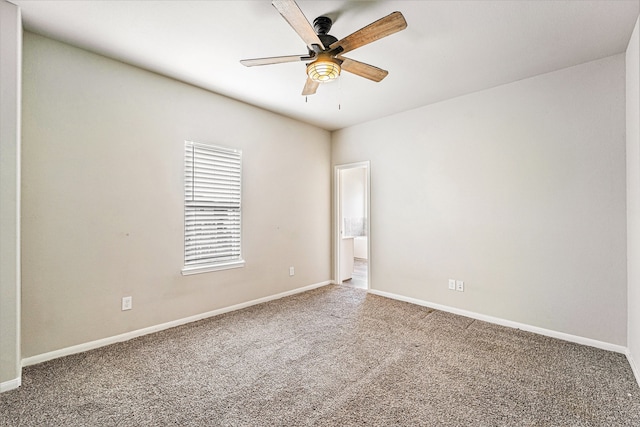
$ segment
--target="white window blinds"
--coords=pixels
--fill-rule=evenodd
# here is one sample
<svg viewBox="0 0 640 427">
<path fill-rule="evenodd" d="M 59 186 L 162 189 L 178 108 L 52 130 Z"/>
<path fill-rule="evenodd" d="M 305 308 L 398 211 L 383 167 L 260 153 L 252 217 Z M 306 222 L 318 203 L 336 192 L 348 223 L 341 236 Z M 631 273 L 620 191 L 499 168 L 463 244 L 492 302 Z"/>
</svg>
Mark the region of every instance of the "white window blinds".
<svg viewBox="0 0 640 427">
<path fill-rule="evenodd" d="M 183 274 L 202 272 L 243 266 L 244 262 L 241 257 L 241 190 L 242 152 L 238 150 L 200 144 L 185 141 L 185 222 L 184 265 Z"/>
</svg>

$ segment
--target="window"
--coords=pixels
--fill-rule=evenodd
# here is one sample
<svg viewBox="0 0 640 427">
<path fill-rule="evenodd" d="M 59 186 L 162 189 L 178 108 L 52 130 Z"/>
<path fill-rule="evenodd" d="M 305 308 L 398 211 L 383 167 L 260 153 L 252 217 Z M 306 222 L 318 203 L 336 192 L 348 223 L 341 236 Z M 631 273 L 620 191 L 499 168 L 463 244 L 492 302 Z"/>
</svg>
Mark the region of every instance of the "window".
<svg viewBox="0 0 640 427">
<path fill-rule="evenodd" d="M 186 140 L 185 145 L 185 230 L 183 275 L 245 266 L 241 255 L 241 168 L 242 152 L 238 150 L 194 143 Z"/>
</svg>

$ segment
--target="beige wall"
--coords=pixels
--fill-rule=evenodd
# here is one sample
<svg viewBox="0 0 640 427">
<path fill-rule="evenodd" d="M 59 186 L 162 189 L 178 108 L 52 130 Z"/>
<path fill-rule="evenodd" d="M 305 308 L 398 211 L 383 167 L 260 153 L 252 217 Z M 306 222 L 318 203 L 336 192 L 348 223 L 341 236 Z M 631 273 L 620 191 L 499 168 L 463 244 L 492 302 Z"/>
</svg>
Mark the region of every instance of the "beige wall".
<svg viewBox="0 0 640 427">
<path fill-rule="evenodd" d="M 39 36 L 26 33 L 24 40 L 23 195 L 23 357 L 28 357 L 182 318 L 330 280 L 330 137 L 329 132 Z M 228 146 L 243 149 L 243 252 L 246 268 L 186 276 L 181 275 L 183 256 L 183 140 Z M 133 296 L 133 311 L 120 311 L 121 296 Z M 294 266 L 296 274 L 289 278 L 289 266 Z"/>
<path fill-rule="evenodd" d="M 372 285 L 378 290 L 625 347 L 627 312 L 626 300 L 625 123 L 624 58 L 622 54 L 442 102 L 335 132 L 332 138 L 332 164 L 371 160 L 371 235 Z M 449 291 L 449 279 L 465 280 L 465 293 Z"/>
<path fill-rule="evenodd" d="M 22 29 L 19 9 L 13 4 L 0 0 L 0 85 L 2 92 L 0 99 L 0 391 L 17 387 L 20 383 L 20 193 L 20 94 Z"/>
<path fill-rule="evenodd" d="M 627 207 L 628 241 L 627 245 L 628 275 L 628 348 L 634 365 L 636 377 L 640 383 L 640 240 L 640 64 L 640 48 L 639 21 L 637 21 L 626 52 L 626 108 L 627 188 Z"/>
</svg>

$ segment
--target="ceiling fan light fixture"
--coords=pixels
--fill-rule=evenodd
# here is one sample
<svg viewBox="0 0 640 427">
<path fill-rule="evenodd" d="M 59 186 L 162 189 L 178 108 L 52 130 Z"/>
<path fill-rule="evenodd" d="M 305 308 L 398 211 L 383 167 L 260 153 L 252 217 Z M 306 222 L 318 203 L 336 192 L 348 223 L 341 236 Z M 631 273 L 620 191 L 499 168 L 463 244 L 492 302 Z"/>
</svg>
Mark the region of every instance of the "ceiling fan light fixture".
<svg viewBox="0 0 640 427">
<path fill-rule="evenodd" d="M 339 40 L 328 33 L 333 25 L 332 19 L 326 16 L 320 16 L 314 20 L 313 27 L 308 21 L 295 0 L 272 0 L 271 3 L 304 42 L 307 48 L 306 54 L 240 60 L 241 64 L 248 67 L 301 61 L 306 63 L 307 78 L 302 92 L 303 96 L 315 94 L 320 84 L 333 81 L 339 77 L 342 70 L 370 80 L 378 83 L 388 75 L 388 71 L 354 60 L 344 57 L 343 54 L 405 29 L 407 25 L 406 21 L 401 12 L 396 11 L 362 28 Z"/>
<path fill-rule="evenodd" d="M 340 63 L 336 60 L 330 57 L 321 57 L 307 66 L 307 75 L 312 80 L 320 83 L 329 82 L 337 79 L 341 71 Z"/>
</svg>

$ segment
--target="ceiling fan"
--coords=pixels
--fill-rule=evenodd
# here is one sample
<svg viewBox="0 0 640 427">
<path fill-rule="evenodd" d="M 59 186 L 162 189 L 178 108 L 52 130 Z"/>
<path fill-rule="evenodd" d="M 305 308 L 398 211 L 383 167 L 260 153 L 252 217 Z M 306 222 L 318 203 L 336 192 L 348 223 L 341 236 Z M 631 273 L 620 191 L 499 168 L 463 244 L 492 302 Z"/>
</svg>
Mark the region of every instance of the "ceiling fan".
<svg viewBox="0 0 640 427">
<path fill-rule="evenodd" d="M 302 39 L 308 47 L 308 53 L 303 55 L 294 55 L 241 60 L 240 62 L 247 67 L 291 62 L 308 62 L 307 69 L 307 79 L 301 95 L 314 95 L 320 83 L 334 80 L 340 75 L 341 69 L 376 82 L 380 81 L 388 75 L 388 71 L 343 56 L 343 54 L 407 28 L 406 20 L 400 12 L 394 12 L 370 24 L 340 40 L 328 34 L 333 23 L 329 17 L 321 16 L 315 19 L 312 26 L 302 12 L 295 0 L 273 0 L 272 4 Z"/>
</svg>

